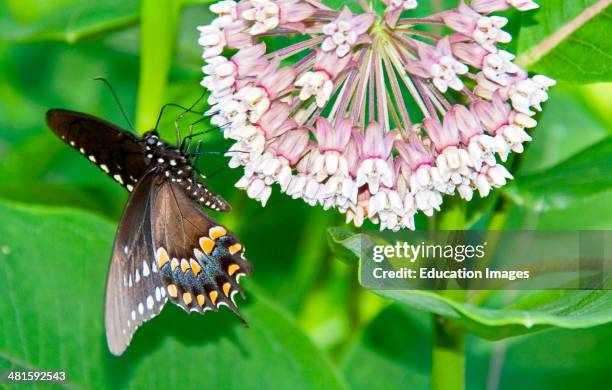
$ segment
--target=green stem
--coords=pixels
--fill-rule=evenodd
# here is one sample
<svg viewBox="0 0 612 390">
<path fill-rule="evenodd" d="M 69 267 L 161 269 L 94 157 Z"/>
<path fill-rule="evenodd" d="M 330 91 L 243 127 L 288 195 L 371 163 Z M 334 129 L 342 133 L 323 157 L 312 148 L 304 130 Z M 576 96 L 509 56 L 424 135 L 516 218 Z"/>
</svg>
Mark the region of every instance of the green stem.
<svg viewBox="0 0 612 390">
<path fill-rule="evenodd" d="M 432 390 L 452 390 L 465 388 L 465 334 L 461 330 L 450 327 L 448 322 L 442 317 L 435 315 L 433 317 L 434 341 L 434 346 L 432 356 Z"/>
<path fill-rule="evenodd" d="M 319 209 L 315 209 L 310 211 L 303 229 L 295 261 L 296 267 L 292 274 L 287 276 L 293 280 L 293 282 L 288 290 L 279 295 L 291 310 L 296 311 L 298 310 L 303 292 L 308 290 L 316 280 L 317 274 L 319 273 L 327 254 L 327 229 L 332 223 L 334 215 Z"/>
<path fill-rule="evenodd" d="M 173 58 L 176 40 L 181 4 L 180 0 L 141 0 L 141 40 L 140 73 L 136 119 L 136 126 L 141 133 L 154 127 L 161 107 L 164 102 L 165 91 L 168 79 L 168 75 Z"/>
<path fill-rule="evenodd" d="M 465 230 L 467 221 L 466 216 L 467 211 L 466 202 L 458 196 L 454 197 L 445 202 L 446 208 L 444 212 L 440 214 L 439 221 L 439 230 Z"/>
</svg>

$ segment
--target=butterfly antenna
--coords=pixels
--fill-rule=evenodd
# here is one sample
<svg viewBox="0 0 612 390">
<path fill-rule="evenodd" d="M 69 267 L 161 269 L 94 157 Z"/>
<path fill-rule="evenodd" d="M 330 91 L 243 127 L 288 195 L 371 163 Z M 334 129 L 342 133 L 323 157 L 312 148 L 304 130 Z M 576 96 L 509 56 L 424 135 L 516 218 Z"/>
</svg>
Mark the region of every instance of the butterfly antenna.
<svg viewBox="0 0 612 390">
<path fill-rule="evenodd" d="M 174 107 L 179 108 L 187 112 L 198 114 L 204 114 L 204 112 L 191 109 L 175 103 L 167 103 L 162 106 L 162 107 L 158 116 L 154 130 L 157 130 L 162 117 L 167 107 Z"/>
<path fill-rule="evenodd" d="M 206 179 L 210 179 L 223 171 L 228 168 L 226 166 L 222 166 L 211 174 L 206 176 L 208 178 Z"/>
<path fill-rule="evenodd" d="M 131 130 L 135 130 L 131 122 L 128 117 L 124 108 L 122 105 L 120 100 L 116 92 L 109 81 L 105 78 L 100 76 L 98 77 L 94 77 L 94 80 L 99 81 L 101 81 L 106 84 L 114 98 L 114 99 L 118 106 L 122 115 L 129 126 Z"/>
<path fill-rule="evenodd" d="M 180 123 L 186 113 L 191 112 L 195 112 L 194 109 L 197 104 L 203 99 L 206 93 L 207 92 L 203 92 L 195 101 L 191 106 L 185 109 L 179 114 L 174 123 L 175 124 L 177 143 L 177 145 L 180 149 L 181 145 Z"/>
</svg>

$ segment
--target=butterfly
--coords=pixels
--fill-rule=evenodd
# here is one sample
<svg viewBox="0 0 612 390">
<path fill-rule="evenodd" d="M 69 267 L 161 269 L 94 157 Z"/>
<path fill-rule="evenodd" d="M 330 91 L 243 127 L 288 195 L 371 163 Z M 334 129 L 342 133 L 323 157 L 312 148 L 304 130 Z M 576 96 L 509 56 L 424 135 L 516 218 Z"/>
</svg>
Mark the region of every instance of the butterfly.
<svg viewBox="0 0 612 390">
<path fill-rule="evenodd" d="M 156 130 L 145 133 L 141 138 L 108 122 L 87 114 L 59 109 L 51 109 L 46 114 L 47 124 L 65 143 L 77 150 L 131 193 L 124 211 L 115 239 L 106 283 L 105 304 L 105 328 L 109 350 L 115 355 L 121 355 L 127 348 L 136 330 L 146 321 L 158 315 L 168 300 L 189 312 L 203 313 L 208 310 L 217 311 L 220 305 L 226 305 L 240 317 L 234 298 L 237 292 L 245 298 L 238 282 L 240 277 L 251 273 L 251 265 L 244 256 L 244 247 L 228 229 L 214 221 L 201 208 L 228 212 L 231 206 L 220 196 L 212 192 L 201 180 L 188 155 L 179 147 L 174 147 L 161 140 Z"/>
</svg>

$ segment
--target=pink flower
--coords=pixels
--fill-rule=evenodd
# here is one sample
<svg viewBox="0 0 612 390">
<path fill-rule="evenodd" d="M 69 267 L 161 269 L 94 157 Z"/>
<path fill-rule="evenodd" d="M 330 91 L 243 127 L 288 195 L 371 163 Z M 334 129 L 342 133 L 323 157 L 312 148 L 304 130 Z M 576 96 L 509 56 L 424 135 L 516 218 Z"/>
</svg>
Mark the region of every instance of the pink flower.
<svg viewBox="0 0 612 390">
<path fill-rule="evenodd" d="M 341 58 L 347 55 L 352 48 L 357 42 L 361 35 L 367 31 L 375 20 L 375 16 L 369 13 L 353 16 L 350 10 L 345 7 L 338 17 L 333 21 L 325 25 L 322 30 L 326 37 L 322 44 L 321 48 L 323 52 L 335 52 L 336 55 Z"/>
<path fill-rule="evenodd" d="M 275 58 L 268 66 L 258 78 L 256 82 L 257 86 L 265 89 L 269 99 L 274 99 L 280 96 L 287 91 L 290 86 L 292 85 L 295 78 L 295 72 L 293 68 L 287 67 L 278 68 L 281 59 Z"/>
<path fill-rule="evenodd" d="M 484 16 L 475 11 L 462 0 L 456 11 L 447 12 L 441 16 L 447 26 L 458 32 L 471 38 L 490 52 L 496 52 L 496 43 L 506 43 L 511 41 L 511 35 L 500 29 L 508 23 L 507 18 L 496 16 Z"/>
<path fill-rule="evenodd" d="M 481 13 L 488 14 L 494 12 L 507 10 L 511 5 L 521 11 L 526 11 L 538 8 L 540 6 L 532 0 L 473 0 L 470 5 L 476 11 Z"/>
<path fill-rule="evenodd" d="M 456 194 L 469 201 L 476 189 L 483 197 L 512 177 L 497 159 L 505 160 L 510 152 L 522 153 L 524 143 L 532 139 L 526 131 L 538 125 L 533 116 L 548 98 L 548 90 L 556 82 L 542 75 L 531 76 L 514 63 L 515 55 L 497 47 L 512 38 L 502 30 L 507 21 L 504 17 L 487 15 L 511 7 L 524 11 L 538 6 L 531 0 L 471 0 L 468 5 L 460 0 L 456 8 L 430 15 L 400 18 L 402 11 L 416 8 L 416 0 L 385 0 L 384 21 L 376 21 L 371 6 L 364 3 L 364 11 L 354 14 L 345 7 L 339 11 L 312 0 L 223 0 L 210 7 L 217 16 L 210 25 L 199 28 L 204 61 L 202 85 L 210 91 L 208 116 L 213 124 L 222 127 L 225 136 L 235 141 L 228 152 L 230 167 L 243 167 L 245 173 L 236 185 L 265 205 L 276 183 L 282 192 L 312 205 L 334 208 L 347 214 L 347 220 L 361 227 L 366 217 L 384 229 L 414 228 L 415 213 L 431 216 L 442 207 L 444 196 Z M 262 42 L 265 36 L 291 36 L 291 40 L 277 39 L 273 48 Z M 454 31 L 428 28 L 443 22 Z"/>
<path fill-rule="evenodd" d="M 444 38 L 439 41 L 435 47 L 422 43 L 418 43 L 418 53 L 421 60 L 412 62 L 407 64 L 407 70 L 421 77 L 432 78 L 435 86 L 442 92 L 446 92 L 449 87 L 455 90 L 459 91 L 463 89 L 463 83 L 458 76 L 467 73 L 469 69 L 466 65 L 455 60 L 452 54 L 449 38 Z"/>
<path fill-rule="evenodd" d="M 236 77 L 242 79 L 251 77 L 255 77 L 262 73 L 268 66 L 268 62 L 263 59 L 263 57 L 266 51 L 266 47 L 264 43 L 262 43 L 255 45 L 246 47 L 241 49 L 231 58 L 231 62 L 236 66 Z"/>
<path fill-rule="evenodd" d="M 382 0 L 383 3 L 387 5 L 384 16 L 387 24 L 394 28 L 400 16 L 403 11 L 408 10 L 415 9 L 417 6 L 417 0 Z"/>
<path fill-rule="evenodd" d="M 354 135 L 358 141 L 357 145 L 359 149 L 361 163 L 357 173 L 357 186 L 361 186 L 367 183 L 370 192 L 374 194 L 378 191 L 380 184 L 390 187 L 393 185 L 393 169 L 389 165 L 387 159 L 390 155 L 391 149 L 395 135 L 394 131 L 383 135 L 382 130 L 377 123 L 373 122 L 368 125 L 365 131 L 365 137 L 358 133 Z"/>
<path fill-rule="evenodd" d="M 344 152 L 349 142 L 353 125 L 351 120 L 347 118 L 339 120 L 337 125 L 333 129 L 325 118 L 321 118 L 316 122 L 316 127 L 313 132 L 318 142 L 320 154 L 319 158 L 315 162 L 313 169 L 313 173 L 321 180 L 328 176 L 332 176 L 339 173 L 347 177 L 349 173 L 347 160 L 344 156 Z"/>
</svg>

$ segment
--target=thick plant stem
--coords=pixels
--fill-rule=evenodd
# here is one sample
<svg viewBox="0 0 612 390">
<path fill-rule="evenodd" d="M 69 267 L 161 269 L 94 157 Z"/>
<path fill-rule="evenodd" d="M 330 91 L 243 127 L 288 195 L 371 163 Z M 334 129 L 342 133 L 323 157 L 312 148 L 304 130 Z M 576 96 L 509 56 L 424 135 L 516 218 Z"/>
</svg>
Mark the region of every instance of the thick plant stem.
<svg viewBox="0 0 612 390">
<path fill-rule="evenodd" d="M 465 388 L 465 333 L 458 329 L 450 329 L 447 320 L 434 314 L 433 318 L 434 340 L 434 347 L 432 353 L 432 390 L 452 390 Z"/>
<path fill-rule="evenodd" d="M 141 24 L 140 28 L 141 36 L 140 74 L 136 120 L 136 126 L 139 132 L 142 133 L 154 127 L 164 99 L 169 70 L 174 54 L 180 10 L 181 0 L 141 0 Z"/>
</svg>

